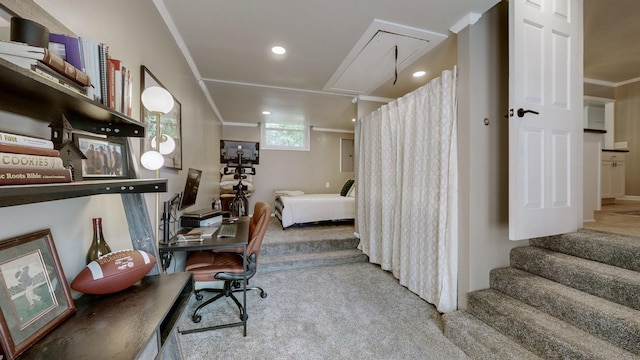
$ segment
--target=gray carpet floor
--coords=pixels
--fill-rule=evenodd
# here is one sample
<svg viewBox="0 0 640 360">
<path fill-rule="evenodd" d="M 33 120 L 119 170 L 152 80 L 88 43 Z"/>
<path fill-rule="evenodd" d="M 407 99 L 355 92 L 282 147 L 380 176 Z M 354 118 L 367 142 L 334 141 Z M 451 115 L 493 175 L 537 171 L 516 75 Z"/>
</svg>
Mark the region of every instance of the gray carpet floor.
<svg viewBox="0 0 640 360">
<path fill-rule="evenodd" d="M 323 223 L 315 225 L 311 225 L 291 226 L 283 230 L 280 221 L 276 218 L 272 216 L 263 240 L 263 244 L 271 244 L 286 243 L 300 241 L 332 239 L 346 239 L 355 238 L 354 232 L 355 230 L 353 223 L 345 223 L 343 222 L 335 224 L 329 223 Z"/>
<path fill-rule="evenodd" d="M 268 294 L 263 300 L 255 290 L 247 294 L 248 322 L 247 336 L 243 337 L 241 327 L 223 329 L 197 333 L 178 335 L 178 343 L 184 359 L 434 359 L 468 359 L 464 353 L 443 336 L 441 317 L 434 307 L 400 285 L 392 275 L 373 264 L 359 263 L 355 264 L 258 274 L 252 279 L 251 284 L 263 287 Z M 189 329 L 238 321 L 237 308 L 229 299 L 218 300 L 201 311 L 202 321 L 196 325 L 189 317 L 198 302 L 192 297 L 178 324 L 179 329 Z"/>
</svg>

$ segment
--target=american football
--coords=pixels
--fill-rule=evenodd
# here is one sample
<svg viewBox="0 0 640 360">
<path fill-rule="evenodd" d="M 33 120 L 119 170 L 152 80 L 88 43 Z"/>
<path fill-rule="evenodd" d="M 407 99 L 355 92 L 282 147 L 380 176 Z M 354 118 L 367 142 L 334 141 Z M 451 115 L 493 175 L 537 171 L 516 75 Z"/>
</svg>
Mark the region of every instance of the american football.
<svg viewBox="0 0 640 360">
<path fill-rule="evenodd" d="M 107 294 L 117 292 L 126 289 L 144 277 L 152 268 L 156 262 L 155 257 L 143 251 L 137 250 L 124 250 L 107 254 L 88 264 L 75 278 L 71 284 L 71 288 L 86 294 Z"/>
</svg>

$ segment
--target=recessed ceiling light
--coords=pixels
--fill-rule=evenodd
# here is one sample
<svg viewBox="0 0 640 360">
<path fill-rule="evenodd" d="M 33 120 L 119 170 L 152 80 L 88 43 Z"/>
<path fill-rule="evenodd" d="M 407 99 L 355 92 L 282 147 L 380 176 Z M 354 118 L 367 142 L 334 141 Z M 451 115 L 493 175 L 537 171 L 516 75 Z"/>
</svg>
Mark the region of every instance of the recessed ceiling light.
<svg viewBox="0 0 640 360">
<path fill-rule="evenodd" d="M 424 71 L 417 71 L 413 73 L 413 77 L 421 77 L 426 75 L 426 72 Z"/>
<path fill-rule="evenodd" d="M 352 118 L 352 122 L 355 122 L 357 120 L 354 118 Z"/>
<path fill-rule="evenodd" d="M 272 113 L 269 111 L 262 111 L 263 116 L 264 115 L 268 115 Z"/>
<path fill-rule="evenodd" d="M 278 55 L 282 55 L 286 53 L 286 49 L 284 47 L 280 46 L 273 46 L 271 50 L 274 54 Z"/>
</svg>

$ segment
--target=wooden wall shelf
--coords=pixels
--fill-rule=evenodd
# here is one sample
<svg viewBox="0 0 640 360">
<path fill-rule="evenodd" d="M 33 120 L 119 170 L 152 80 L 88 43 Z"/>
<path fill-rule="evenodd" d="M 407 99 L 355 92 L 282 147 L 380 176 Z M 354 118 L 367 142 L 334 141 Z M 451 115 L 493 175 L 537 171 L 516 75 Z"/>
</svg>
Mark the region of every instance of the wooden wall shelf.
<svg viewBox="0 0 640 360">
<path fill-rule="evenodd" d="M 147 276 L 139 283 L 118 293 L 106 295 L 84 295 L 76 301 L 77 312 L 21 355 L 18 359 L 53 359 L 57 358 L 72 359 L 163 359 L 163 346 L 168 342 L 193 290 L 193 282 L 190 272 Z M 167 358 L 181 358 L 179 354 L 168 354 Z"/>
<path fill-rule="evenodd" d="M 146 128 L 144 124 L 88 98 L 53 82 L 27 69 L 20 67 L 0 58 L 0 109 L 38 119 L 49 123 L 60 118 L 63 113 L 75 129 L 88 131 L 96 134 L 126 137 L 144 137 Z"/>
<path fill-rule="evenodd" d="M 121 179 L 119 180 L 97 180 L 68 183 L 43 184 L 31 185 L 9 185 L 0 187 L 0 207 L 14 206 L 40 202 L 103 194 L 142 193 L 167 192 L 167 179 Z"/>
</svg>

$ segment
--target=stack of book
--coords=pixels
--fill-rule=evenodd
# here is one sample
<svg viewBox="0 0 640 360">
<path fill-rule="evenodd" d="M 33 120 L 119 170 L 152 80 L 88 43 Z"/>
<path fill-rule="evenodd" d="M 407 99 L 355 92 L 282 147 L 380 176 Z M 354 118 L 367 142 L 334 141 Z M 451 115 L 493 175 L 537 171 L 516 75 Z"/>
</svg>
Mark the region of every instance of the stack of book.
<svg viewBox="0 0 640 360">
<path fill-rule="evenodd" d="M 50 80 L 128 116 L 132 116 L 132 98 L 133 80 L 131 70 L 119 60 L 109 56 L 109 47 L 103 43 L 97 43 L 90 38 L 51 33 L 49 48 L 41 48 L 15 42 L 5 41 L 0 41 L 0 57 L 17 65 L 30 70 Z"/>
<path fill-rule="evenodd" d="M 4 41 L 0 43 L 0 57 L 17 65 L 32 70 L 36 73 L 48 79 L 76 92 L 86 96 L 87 94 L 87 88 L 91 86 L 91 81 L 87 74 L 66 61 L 58 55 L 45 48 L 36 47 L 16 42 L 6 42 Z"/>
<path fill-rule="evenodd" d="M 48 140 L 7 133 L 0 132 L 0 185 L 44 184 L 47 183 L 65 183 L 72 182 L 71 171 L 65 168 L 62 160 L 59 156 L 58 150 L 55 150 L 52 142 Z"/>
</svg>

